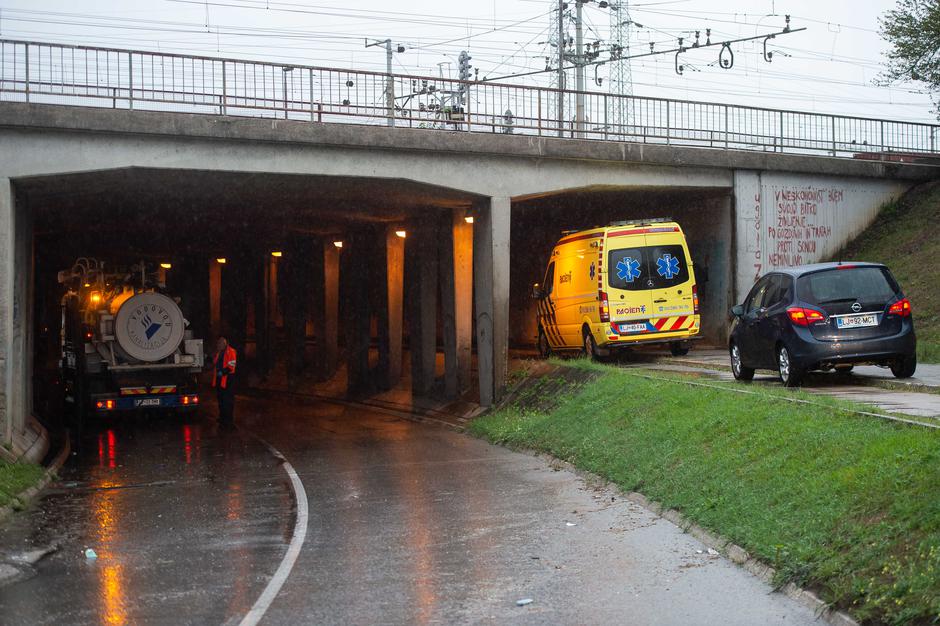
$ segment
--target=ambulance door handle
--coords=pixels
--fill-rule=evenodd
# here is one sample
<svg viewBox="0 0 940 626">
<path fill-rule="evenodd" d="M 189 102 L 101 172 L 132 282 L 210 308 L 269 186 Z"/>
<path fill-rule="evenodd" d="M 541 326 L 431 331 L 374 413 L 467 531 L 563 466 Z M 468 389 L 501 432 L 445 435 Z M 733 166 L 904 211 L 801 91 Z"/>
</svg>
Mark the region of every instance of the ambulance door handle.
<svg viewBox="0 0 940 626">
<path fill-rule="evenodd" d="M 662 303 L 667 302 L 667 298 L 664 298 L 660 299 L 654 300 L 654 303 Z"/>
</svg>

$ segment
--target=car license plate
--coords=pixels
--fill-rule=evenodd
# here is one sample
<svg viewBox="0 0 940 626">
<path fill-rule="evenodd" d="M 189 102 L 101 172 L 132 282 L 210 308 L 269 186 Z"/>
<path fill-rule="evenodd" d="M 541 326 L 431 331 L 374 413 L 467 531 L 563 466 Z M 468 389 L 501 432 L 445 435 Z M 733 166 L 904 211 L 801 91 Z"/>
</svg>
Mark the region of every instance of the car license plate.
<svg viewBox="0 0 940 626">
<path fill-rule="evenodd" d="M 867 315 L 860 315 L 841 317 L 836 318 L 837 322 L 837 328 L 852 328 L 878 326 L 877 316 L 873 314 L 869 314 Z"/>
<path fill-rule="evenodd" d="M 135 401 L 135 406 L 139 407 L 154 406 L 160 406 L 162 401 L 158 398 L 148 398 L 146 399 L 139 399 Z"/>
<path fill-rule="evenodd" d="M 619 324 L 619 333 L 630 333 L 643 332 L 647 330 L 647 326 L 646 323 L 636 323 L 632 324 Z"/>
</svg>

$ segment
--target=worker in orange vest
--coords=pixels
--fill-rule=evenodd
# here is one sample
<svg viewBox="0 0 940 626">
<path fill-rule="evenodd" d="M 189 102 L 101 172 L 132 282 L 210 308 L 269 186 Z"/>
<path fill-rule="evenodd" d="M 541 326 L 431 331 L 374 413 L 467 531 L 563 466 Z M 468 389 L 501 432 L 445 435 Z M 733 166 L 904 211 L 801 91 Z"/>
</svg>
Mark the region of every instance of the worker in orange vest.
<svg viewBox="0 0 940 626">
<path fill-rule="evenodd" d="M 233 382 L 237 360 L 236 351 L 228 343 L 224 336 L 220 336 L 217 341 L 217 350 L 213 358 L 214 373 L 211 385 L 216 388 L 218 405 L 219 421 L 221 425 L 232 425 L 234 421 L 234 386 Z"/>
</svg>

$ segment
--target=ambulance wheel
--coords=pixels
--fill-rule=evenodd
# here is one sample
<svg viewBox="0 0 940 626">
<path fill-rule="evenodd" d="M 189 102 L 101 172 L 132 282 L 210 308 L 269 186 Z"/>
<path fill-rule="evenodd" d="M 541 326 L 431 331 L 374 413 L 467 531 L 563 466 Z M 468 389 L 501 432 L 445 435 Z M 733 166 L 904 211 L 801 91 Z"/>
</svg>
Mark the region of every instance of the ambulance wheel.
<svg viewBox="0 0 940 626">
<path fill-rule="evenodd" d="M 545 359 L 549 358 L 552 354 L 552 350 L 544 331 L 540 326 L 539 331 L 537 346 L 539 357 Z"/>
<path fill-rule="evenodd" d="M 584 357 L 597 362 L 599 359 L 597 352 L 597 346 L 592 334 L 585 328 L 584 333 L 583 349 L 582 353 Z"/>
<path fill-rule="evenodd" d="M 673 356 L 686 356 L 689 352 L 689 347 L 679 342 L 673 342 L 669 344 L 671 355 Z"/>
</svg>

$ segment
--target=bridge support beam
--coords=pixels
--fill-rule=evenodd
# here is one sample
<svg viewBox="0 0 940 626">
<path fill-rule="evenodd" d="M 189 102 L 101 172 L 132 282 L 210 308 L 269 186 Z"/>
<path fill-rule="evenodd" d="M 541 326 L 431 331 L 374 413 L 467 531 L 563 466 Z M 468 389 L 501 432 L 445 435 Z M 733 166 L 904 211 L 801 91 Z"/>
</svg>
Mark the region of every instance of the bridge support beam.
<svg viewBox="0 0 940 626">
<path fill-rule="evenodd" d="M 380 233 L 384 257 L 385 288 L 380 295 L 381 304 L 378 322 L 379 340 L 379 375 L 385 389 L 391 389 L 398 385 L 402 377 L 403 301 L 405 258 L 405 240 L 395 235 L 395 227 L 389 227 Z"/>
<path fill-rule="evenodd" d="M 215 341 L 222 333 L 221 301 L 222 287 L 222 275 L 223 265 L 217 262 L 216 258 L 210 258 L 208 264 L 209 323 L 210 337 L 206 337 L 206 343 L 205 348 L 208 355 L 215 350 Z"/>
<path fill-rule="evenodd" d="M 342 310 L 345 334 L 345 349 L 347 376 L 347 394 L 358 395 L 370 391 L 369 370 L 369 351 L 371 340 L 370 308 L 369 253 L 373 242 L 366 232 L 356 231 L 350 237 L 350 254 L 344 256 L 341 266 L 346 276 L 341 287 Z"/>
<path fill-rule="evenodd" d="M 312 257 L 314 265 L 314 274 L 317 278 L 314 282 L 314 309 L 317 375 L 320 382 L 332 378 L 336 371 L 338 356 L 338 334 L 340 251 L 329 242 L 321 241 Z"/>
<path fill-rule="evenodd" d="M 466 222 L 462 211 L 456 211 L 453 217 L 453 261 L 456 356 L 457 394 L 461 394 L 469 390 L 471 383 L 473 318 L 473 253 L 474 225 Z"/>
<path fill-rule="evenodd" d="M 492 197 L 479 211 L 475 221 L 473 248 L 476 313 L 478 366 L 480 401 L 481 406 L 491 406 L 501 398 L 506 382 L 508 367 L 508 338 L 510 271 L 510 233 L 511 203 L 509 197 Z"/>
<path fill-rule="evenodd" d="M 410 326 L 410 344 L 412 383 L 412 393 L 416 396 L 424 396 L 429 394 L 433 388 L 436 376 L 438 263 L 436 239 L 437 239 L 437 225 L 432 222 L 428 224 L 413 225 L 408 232 L 408 242 L 406 246 L 407 261 L 410 266 L 409 274 L 412 280 Z"/>
</svg>

